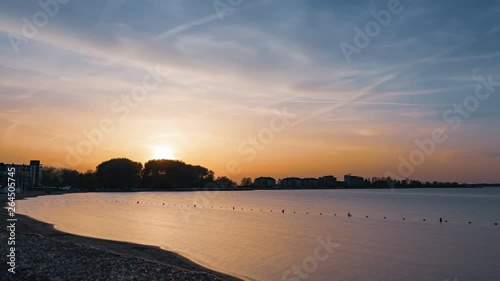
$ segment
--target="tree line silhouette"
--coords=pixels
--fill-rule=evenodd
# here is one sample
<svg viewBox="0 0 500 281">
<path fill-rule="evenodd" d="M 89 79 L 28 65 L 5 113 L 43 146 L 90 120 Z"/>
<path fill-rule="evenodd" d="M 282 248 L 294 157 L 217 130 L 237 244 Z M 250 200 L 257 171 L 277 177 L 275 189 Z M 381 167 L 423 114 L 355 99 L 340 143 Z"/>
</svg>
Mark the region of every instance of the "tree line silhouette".
<svg viewBox="0 0 500 281">
<path fill-rule="evenodd" d="M 44 167 L 42 177 L 42 185 L 52 187 L 70 186 L 75 189 L 94 191 L 99 190 L 111 190 L 128 191 L 137 189 L 160 190 L 194 189 L 203 187 L 214 188 L 231 188 L 237 186 L 236 182 L 225 176 L 215 177 L 214 172 L 202 166 L 188 164 L 182 161 L 162 159 L 158 160 L 150 160 L 144 164 L 125 158 L 115 158 L 103 162 L 97 166 L 95 170 L 89 170 L 83 173 L 68 168 Z M 374 177 L 370 179 L 364 179 L 363 184 L 357 188 L 413 188 L 436 187 L 458 187 L 473 186 L 454 182 L 423 182 L 415 180 L 397 180 L 390 178 L 380 178 Z M 261 188 L 253 182 L 251 178 L 246 177 L 241 180 L 240 187 Z M 329 188 L 341 188 L 345 187 L 343 182 L 339 181 Z M 281 185 L 279 179 L 276 187 L 282 187 L 289 188 L 289 186 Z M 320 184 L 319 188 L 328 187 Z"/>
<path fill-rule="evenodd" d="M 70 186 L 77 189 L 100 190 L 122 190 L 126 191 L 139 188 L 163 190 L 174 189 L 189 189 L 203 187 L 210 183 L 216 183 L 217 187 L 228 188 L 236 186 L 235 182 L 225 176 L 214 178 L 214 172 L 204 167 L 197 165 L 191 165 L 179 160 L 169 160 L 165 159 L 148 161 L 143 166 L 141 162 L 136 162 L 126 158 L 116 158 L 100 163 L 95 170 L 89 170 L 83 173 L 67 168 L 45 167 L 42 176 L 42 185 L 54 187 Z"/>
</svg>

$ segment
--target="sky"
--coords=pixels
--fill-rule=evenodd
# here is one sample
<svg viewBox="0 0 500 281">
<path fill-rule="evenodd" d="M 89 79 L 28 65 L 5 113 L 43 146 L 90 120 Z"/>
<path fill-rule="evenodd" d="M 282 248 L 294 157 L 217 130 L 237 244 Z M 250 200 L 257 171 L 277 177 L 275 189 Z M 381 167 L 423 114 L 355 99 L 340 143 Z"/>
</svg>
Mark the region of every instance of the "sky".
<svg viewBox="0 0 500 281">
<path fill-rule="evenodd" d="M 30 159 L 40 159 L 45 166 L 67 167 L 84 172 L 111 158 L 125 157 L 142 163 L 155 158 L 172 158 L 207 167 L 218 175 L 234 178 L 268 176 L 279 178 L 290 176 L 309 177 L 333 175 L 340 179 L 346 174 L 374 177 L 388 176 L 433 181 L 500 182 L 500 3 L 496 1 L 393 1 L 217 0 L 213 1 L 56 0 L 27 1 L 5 0 L 0 5 L 0 163 L 28 163 Z"/>
</svg>

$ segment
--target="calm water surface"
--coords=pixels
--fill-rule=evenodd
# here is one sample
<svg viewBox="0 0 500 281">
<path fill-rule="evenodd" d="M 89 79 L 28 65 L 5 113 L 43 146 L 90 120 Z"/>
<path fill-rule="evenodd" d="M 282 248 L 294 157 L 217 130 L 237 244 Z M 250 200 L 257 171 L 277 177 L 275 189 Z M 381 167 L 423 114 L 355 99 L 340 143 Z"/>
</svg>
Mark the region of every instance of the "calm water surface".
<svg viewBox="0 0 500 281">
<path fill-rule="evenodd" d="M 86 236 L 158 246 L 181 254 L 210 268 L 251 280 L 411 280 L 461 280 L 500 280 L 500 226 L 494 226 L 495 221 L 500 224 L 500 188 L 473 189 L 367 190 L 347 190 L 203 192 L 88 193 L 38 197 L 18 202 L 19 212 L 52 224 L 62 231 Z M 440 216 L 449 223 L 439 223 Z"/>
</svg>

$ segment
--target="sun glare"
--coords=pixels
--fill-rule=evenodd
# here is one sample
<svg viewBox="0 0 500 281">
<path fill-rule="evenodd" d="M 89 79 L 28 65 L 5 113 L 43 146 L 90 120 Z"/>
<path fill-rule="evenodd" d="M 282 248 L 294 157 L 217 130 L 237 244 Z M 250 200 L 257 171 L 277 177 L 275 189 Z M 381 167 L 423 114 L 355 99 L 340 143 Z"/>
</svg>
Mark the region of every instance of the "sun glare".
<svg viewBox="0 0 500 281">
<path fill-rule="evenodd" d="M 151 147 L 152 152 L 151 157 L 152 155 L 152 159 L 175 159 L 175 156 L 172 148 L 164 146 L 155 146 Z"/>
</svg>

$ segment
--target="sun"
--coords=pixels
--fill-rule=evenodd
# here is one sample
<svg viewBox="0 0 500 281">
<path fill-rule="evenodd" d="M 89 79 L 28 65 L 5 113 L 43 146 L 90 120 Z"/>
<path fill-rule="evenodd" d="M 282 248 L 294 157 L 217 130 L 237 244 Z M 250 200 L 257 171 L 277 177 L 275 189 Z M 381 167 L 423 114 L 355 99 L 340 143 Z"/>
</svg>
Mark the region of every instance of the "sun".
<svg viewBox="0 0 500 281">
<path fill-rule="evenodd" d="M 175 159 L 175 157 L 173 149 L 171 147 L 163 146 L 152 146 L 151 149 L 152 154 L 151 155 L 153 159 L 171 159 L 171 160 Z"/>
</svg>

